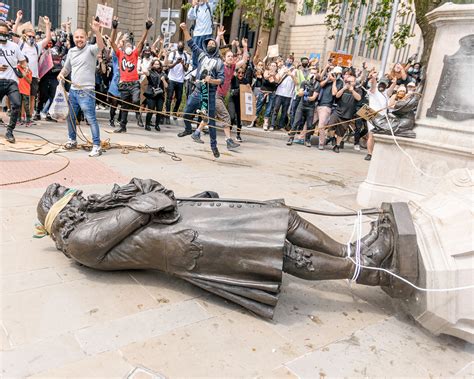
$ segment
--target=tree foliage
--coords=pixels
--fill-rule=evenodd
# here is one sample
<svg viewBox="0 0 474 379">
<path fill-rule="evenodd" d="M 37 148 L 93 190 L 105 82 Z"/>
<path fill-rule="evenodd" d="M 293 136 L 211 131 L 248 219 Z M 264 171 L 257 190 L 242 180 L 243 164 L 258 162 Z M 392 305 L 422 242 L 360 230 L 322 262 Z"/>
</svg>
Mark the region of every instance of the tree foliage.
<svg viewBox="0 0 474 379">
<path fill-rule="evenodd" d="M 282 13 L 286 10 L 286 0 L 240 0 L 240 6 L 242 10 L 242 17 L 251 27 L 255 28 L 260 25 L 267 29 L 270 29 L 274 27 L 276 22 L 274 15 L 275 7 L 279 8 Z"/>
</svg>

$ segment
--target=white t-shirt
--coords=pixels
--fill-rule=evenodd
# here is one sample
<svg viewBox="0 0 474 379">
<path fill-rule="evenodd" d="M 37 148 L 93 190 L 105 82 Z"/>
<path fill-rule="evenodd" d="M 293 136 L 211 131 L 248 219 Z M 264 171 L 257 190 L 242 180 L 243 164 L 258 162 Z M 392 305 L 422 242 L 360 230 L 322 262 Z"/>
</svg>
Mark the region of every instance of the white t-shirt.
<svg viewBox="0 0 474 379">
<path fill-rule="evenodd" d="M 39 78 L 38 64 L 39 58 L 43 51 L 42 44 L 43 41 L 37 42 L 35 48 L 35 44 L 31 45 L 21 39 L 18 43 L 22 53 L 28 58 L 28 65 L 32 72 L 32 78 Z"/>
<path fill-rule="evenodd" d="M 184 68 L 182 64 L 178 64 L 169 70 L 168 76 L 169 80 L 171 80 L 175 82 L 182 83 L 184 82 L 185 72 Z M 184 51 L 181 55 L 178 51 L 175 51 L 169 54 L 168 60 L 170 64 L 174 64 L 180 56 L 182 58 L 185 64 L 190 62 L 190 59 Z"/>
<path fill-rule="evenodd" d="M 8 68 L 6 70 L 0 73 L 0 79 L 4 79 L 13 80 L 18 82 L 18 78 L 14 72 L 10 65 L 13 67 L 17 67 L 19 61 L 25 60 L 24 56 L 20 50 L 18 45 L 10 41 L 7 41 L 6 44 L 0 44 L 0 50 L 2 50 L 2 53 L 0 53 L 0 65 L 4 65 Z M 6 60 L 4 55 L 4 54 L 6 55 Z M 7 63 L 7 59 L 10 64 Z"/>
<path fill-rule="evenodd" d="M 376 90 L 373 94 L 370 90 L 368 93 L 369 99 L 369 107 L 375 111 L 377 111 L 387 107 L 389 98 L 388 97 L 387 91 L 381 92 L 377 89 Z M 373 124 L 369 121 L 368 120 L 368 126 L 369 130 L 373 130 Z M 387 113 L 387 109 L 385 109 L 379 112 L 379 113 L 384 115 Z"/>
<path fill-rule="evenodd" d="M 277 95 L 284 97 L 292 98 L 294 93 L 295 87 L 294 81 L 293 81 L 292 77 L 288 75 L 283 80 L 279 85 L 275 93 Z"/>
</svg>

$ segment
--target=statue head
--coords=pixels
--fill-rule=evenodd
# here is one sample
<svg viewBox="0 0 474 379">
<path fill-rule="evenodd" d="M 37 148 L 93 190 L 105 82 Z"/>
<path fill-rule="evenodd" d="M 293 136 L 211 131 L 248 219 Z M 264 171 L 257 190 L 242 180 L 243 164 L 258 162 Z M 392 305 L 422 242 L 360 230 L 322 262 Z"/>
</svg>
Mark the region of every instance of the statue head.
<svg viewBox="0 0 474 379">
<path fill-rule="evenodd" d="M 462 52 L 466 55 L 474 55 L 474 34 L 470 34 L 460 39 L 459 42 Z"/>
<path fill-rule="evenodd" d="M 68 190 L 69 189 L 57 183 L 55 183 L 48 186 L 45 192 L 41 198 L 37 206 L 37 211 L 38 219 L 43 225 L 45 222 L 46 216 L 54 203 L 61 199 Z"/>
</svg>

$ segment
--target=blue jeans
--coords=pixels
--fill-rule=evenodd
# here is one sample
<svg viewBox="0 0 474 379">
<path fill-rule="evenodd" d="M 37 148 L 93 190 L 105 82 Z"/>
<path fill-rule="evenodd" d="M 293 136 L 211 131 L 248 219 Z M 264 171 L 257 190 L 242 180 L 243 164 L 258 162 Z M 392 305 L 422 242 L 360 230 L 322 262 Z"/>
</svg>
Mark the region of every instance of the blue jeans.
<svg viewBox="0 0 474 379">
<path fill-rule="evenodd" d="M 194 42 L 199 48 L 204 50 L 205 52 L 206 50 L 206 48 L 202 45 L 205 40 L 208 39 L 213 38 L 212 34 L 208 34 L 210 35 L 196 36 L 192 38 Z M 194 69 L 197 68 L 198 64 L 198 54 L 194 53 L 193 52 L 192 60 L 192 64 Z"/>
<path fill-rule="evenodd" d="M 94 92 L 90 90 L 77 90 L 71 89 L 69 93 L 69 115 L 67 120 L 69 139 L 76 141 L 76 125 L 77 115 L 81 109 L 90 126 L 94 145 L 100 146 L 100 131 L 96 116 L 96 111 L 95 107 L 96 101 Z"/>
<path fill-rule="evenodd" d="M 184 116 L 185 130 L 192 133 L 192 126 L 190 120 L 192 120 L 197 110 L 201 108 L 201 95 L 198 90 L 194 90 L 188 98 L 184 111 L 185 115 Z M 211 118 L 215 118 L 216 108 L 215 104 L 216 100 L 216 91 L 209 91 L 209 101 L 208 116 Z M 210 126 L 215 126 L 215 120 L 210 119 L 208 125 L 209 125 L 210 147 L 213 148 L 217 147 L 217 142 L 216 138 L 217 136 L 216 129 Z"/>
<path fill-rule="evenodd" d="M 256 116 L 258 117 L 265 104 L 266 104 L 266 108 L 264 114 L 265 119 L 270 117 L 272 113 L 275 94 L 274 92 L 270 93 L 267 93 L 265 97 L 265 93 L 260 93 L 257 98 L 256 103 Z"/>
</svg>

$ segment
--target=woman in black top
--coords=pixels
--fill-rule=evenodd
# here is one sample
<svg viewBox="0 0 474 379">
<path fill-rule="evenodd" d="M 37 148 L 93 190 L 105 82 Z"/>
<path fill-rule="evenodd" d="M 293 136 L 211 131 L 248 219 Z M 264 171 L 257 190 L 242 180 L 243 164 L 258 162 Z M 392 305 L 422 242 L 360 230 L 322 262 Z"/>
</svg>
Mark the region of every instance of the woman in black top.
<svg viewBox="0 0 474 379">
<path fill-rule="evenodd" d="M 143 73 L 148 77 L 148 85 L 144 93 L 148 110 L 162 112 L 165 98 L 164 94 L 168 86 L 167 78 L 163 70 L 162 64 L 159 59 L 155 59 L 152 64 L 149 70 L 143 70 Z M 145 130 L 150 131 L 151 129 L 151 121 L 153 113 L 149 112 L 146 116 L 146 123 Z M 162 114 L 156 113 L 155 131 L 160 131 L 160 123 L 162 118 Z"/>
<path fill-rule="evenodd" d="M 238 142 L 242 142 L 241 133 L 242 126 L 241 122 L 240 105 L 240 84 L 250 84 L 246 76 L 246 71 L 244 67 L 240 67 L 237 71 L 231 81 L 231 86 L 229 102 L 229 112 L 231 116 L 232 123 L 237 125 L 237 133 L 236 138 Z"/>
<path fill-rule="evenodd" d="M 268 68 L 264 71 L 262 85 L 260 89 L 263 95 L 263 99 L 261 101 L 257 101 L 257 118 L 263 107 L 266 102 L 266 109 L 264 115 L 264 120 L 263 129 L 268 131 L 269 116 L 270 118 L 273 108 L 273 101 L 275 96 L 275 92 L 278 86 L 280 79 L 277 70 L 277 65 L 275 62 L 271 62 L 267 67 Z"/>
</svg>

